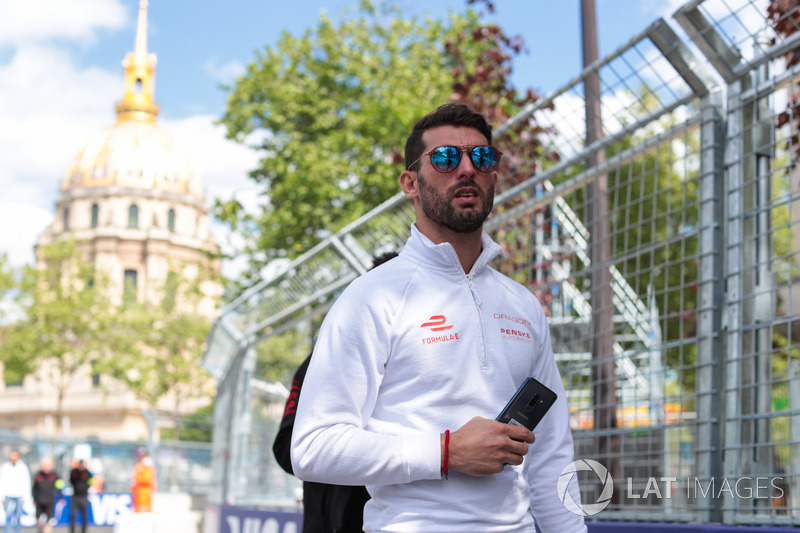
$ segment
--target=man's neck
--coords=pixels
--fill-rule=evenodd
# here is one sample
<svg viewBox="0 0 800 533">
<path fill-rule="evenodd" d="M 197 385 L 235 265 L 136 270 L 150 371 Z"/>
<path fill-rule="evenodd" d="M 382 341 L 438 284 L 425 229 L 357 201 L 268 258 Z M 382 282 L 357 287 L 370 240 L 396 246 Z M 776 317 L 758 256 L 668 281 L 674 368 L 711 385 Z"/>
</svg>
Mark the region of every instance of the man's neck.
<svg viewBox="0 0 800 533">
<path fill-rule="evenodd" d="M 439 225 L 429 224 L 421 224 L 417 220 L 417 227 L 422 234 L 436 244 L 447 242 L 451 244 L 456 252 L 462 267 L 465 273 L 469 273 L 480 254 L 482 250 L 482 228 L 470 233 L 463 233 L 455 232 Z"/>
</svg>

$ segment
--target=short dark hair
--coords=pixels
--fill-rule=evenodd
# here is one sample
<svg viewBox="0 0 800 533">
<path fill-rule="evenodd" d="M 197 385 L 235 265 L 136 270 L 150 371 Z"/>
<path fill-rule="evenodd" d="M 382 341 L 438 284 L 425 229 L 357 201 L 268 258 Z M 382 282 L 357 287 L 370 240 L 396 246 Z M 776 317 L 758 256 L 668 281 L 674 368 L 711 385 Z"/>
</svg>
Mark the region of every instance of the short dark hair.
<svg viewBox="0 0 800 533">
<path fill-rule="evenodd" d="M 487 138 L 487 143 L 492 144 L 492 128 L 484 116 L 463 103 L 448 103 L 441 106 L 418 121 L 414 125 L 405 145 L 405 165 L 407 170 L 415 170 L 419 167 L 419 160 L 423 154 L 425 147 L 422 137 L 426 130 L 442 126 L 469 127 L 476 129 Z M 409 167 L 416 162 L 414 169 Z"/>
</svg>

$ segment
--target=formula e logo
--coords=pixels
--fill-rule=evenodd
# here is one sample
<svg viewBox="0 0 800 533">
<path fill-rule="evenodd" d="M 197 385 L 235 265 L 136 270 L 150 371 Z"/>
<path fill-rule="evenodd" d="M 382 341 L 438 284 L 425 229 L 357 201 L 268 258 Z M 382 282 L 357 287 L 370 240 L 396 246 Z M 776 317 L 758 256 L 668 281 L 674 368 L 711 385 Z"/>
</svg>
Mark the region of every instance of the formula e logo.
<svg viewBox="0 0 800 533">
<path fill-rule="evenodd" d="M 423 323 L 420 327 L 425 328 L 430 328 L 430 330 L 434 332 L 443 331 L 450 329 L 454 326 L 452 325 L 446 325 L 446 317 L 443 315 L 434 315 L 430 317 L 428 322 Z"/>
</svg>

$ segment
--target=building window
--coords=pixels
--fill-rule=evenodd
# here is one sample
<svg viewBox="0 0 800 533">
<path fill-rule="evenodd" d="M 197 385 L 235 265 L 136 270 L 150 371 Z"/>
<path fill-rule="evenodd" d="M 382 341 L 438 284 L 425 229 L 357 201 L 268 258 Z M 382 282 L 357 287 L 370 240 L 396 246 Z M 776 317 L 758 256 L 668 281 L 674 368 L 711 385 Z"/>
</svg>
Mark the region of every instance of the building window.
<svg viewBox="0 0 800 533">
<path fill-rule="evenodd" d="M 173 209 L 169 209 L 168 214 L 168 220 L 167 222 L 168 230 L 173 233 L 175 232 L 175 210 Z"/>
<path fill-rule="evenodd" d="M 129 206 L 128 221 L 128 228 L 139 228 L 139 210 L 137 204 L 133 204 Z"/>
<path fill-rule="evenodd" d="M 69 225 L 70 212 L 69 208 L 65 208 L 63 212 L 63 231 L 69 231 L 70 228 Z"/>
<path fill-rule="evenodd" d="M 99 208 L 98 204 L 92 204 L 91 209 L 91 228 L 97 228 L 98 226 L 99 212 Z"/>
<path fill-rule="evenodd" d="M 101 375 L 98 369 L 98 365 L 97 361 L 93 361 L 89 364 L 91 364 L 91 383 L 93 388 L 97 388 L 101 386 Z"/>
<path fill-rule="evenodd" d="M 124 270 L 124 278 L 123 299 L 124 303 L 131 303 L 135 302 L 137 297 L 138 277 L 138 272 L 135 270 Z"/>
</svg>

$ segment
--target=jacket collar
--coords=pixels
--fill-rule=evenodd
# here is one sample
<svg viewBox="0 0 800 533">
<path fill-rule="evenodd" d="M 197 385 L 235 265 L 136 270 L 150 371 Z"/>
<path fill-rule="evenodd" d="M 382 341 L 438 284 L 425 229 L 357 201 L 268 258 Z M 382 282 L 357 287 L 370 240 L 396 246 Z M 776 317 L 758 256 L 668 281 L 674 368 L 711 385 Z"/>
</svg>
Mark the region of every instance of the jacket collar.
<svg viewBox="0 0 800 533">
<path fill-rule="evenodd" d="M 415 222 L 411 226 L 411 235 L 407 242 L 403 253 L 416 262 L 431 267 L 442 270 L 454 270 L 463 274 L 463 269 L 453 246 L 449 243 L 435 244 L 418 230 Z M 491 239 L 487 233 L 482 232 L 482 250 L 470 272 L 471 276 L 478 274 L 486 268 L 489 262 L 502 253 L 501 247 Z"/>
</svg>

